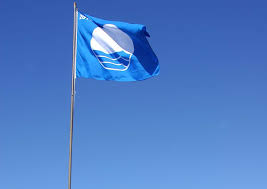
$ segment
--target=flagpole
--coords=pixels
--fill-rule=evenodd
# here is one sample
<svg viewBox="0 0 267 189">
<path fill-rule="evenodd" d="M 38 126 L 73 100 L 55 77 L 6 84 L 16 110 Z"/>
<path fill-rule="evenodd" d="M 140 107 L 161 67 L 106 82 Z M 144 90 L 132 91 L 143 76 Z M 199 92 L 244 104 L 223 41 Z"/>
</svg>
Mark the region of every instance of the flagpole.
<svg viewBox="0 0 267 189">
<path fill-rule="evenodd" d="M 74 106 L 75 88 L 76 70 L 76 62 L 77 36 L 77 5 L 75 1 L 74 4 L 74 14 L 73 33 L 73 54 L 72 73 L 72 78 L 71 97 L 71 107 L 70 126 L 70 134 L 69 153 L 69 161 L 68 180 L 68 189 L 71 189 L 71 182 L 72 164 L 72 150 L 73 132 L 73 126 Z"/>
</svg>

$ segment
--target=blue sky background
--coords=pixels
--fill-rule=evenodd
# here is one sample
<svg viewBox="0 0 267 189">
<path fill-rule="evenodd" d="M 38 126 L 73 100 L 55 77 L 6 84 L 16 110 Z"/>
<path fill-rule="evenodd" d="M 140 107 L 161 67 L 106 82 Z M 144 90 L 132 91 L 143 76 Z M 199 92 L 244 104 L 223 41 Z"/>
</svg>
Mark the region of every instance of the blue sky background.
<svg viewBox="0 0 267 189">
<path fill-rule="evenodd" d="M 158 1 L 146 0 L 124 1 L 120 0 L 106 1 L 95 0 L 85 1 L 79 0 L 78 5 L 79 10 L 96 17 L 142 24 L 146 25 L 151 37 L 150 42 L 160 61 L 161 71 L 160 76 L 141 82 L 132 82 L 128 83 L 99 81 L 88 79 L 78 79 L 75 112 L 73 155 L 73 189 L 209 189 L 267 189 L 267 152 L 266 148 L 267 118 L 267 34 L 267 4 L 263 1 L 180 1 L 170 0 Z M 67 189 L 67 184 L 70 104 L 72 48 L 73 1 L 24 1 L 9 1 L 0 2 L 0 63 L 1 67 L 0 114 L 0 189 Z"/>
</svg>

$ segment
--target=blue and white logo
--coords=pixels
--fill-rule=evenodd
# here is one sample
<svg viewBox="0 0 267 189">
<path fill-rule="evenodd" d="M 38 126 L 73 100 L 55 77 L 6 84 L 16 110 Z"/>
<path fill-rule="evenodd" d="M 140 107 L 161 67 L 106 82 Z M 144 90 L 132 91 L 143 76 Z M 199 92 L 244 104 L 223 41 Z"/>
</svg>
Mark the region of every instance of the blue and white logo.
<svg viewBox="0 0 267 189">
<path fill-rule="evenodd" d="M 126 33 L 121 30 L 116 26 L 112 24 L 106 24 L 102 26 L 104 27 L 96 27 L 92 33 L 92 37 L 90 42 L 91 48 L 95 56 L 99 62 L 103 67 L 104 68 L 108 70 L 123 71 L 127 70 L 129 67 L 131 62 L 131 58 L 134 52 L 134 45 L 132 40 Z"/>
</svg>

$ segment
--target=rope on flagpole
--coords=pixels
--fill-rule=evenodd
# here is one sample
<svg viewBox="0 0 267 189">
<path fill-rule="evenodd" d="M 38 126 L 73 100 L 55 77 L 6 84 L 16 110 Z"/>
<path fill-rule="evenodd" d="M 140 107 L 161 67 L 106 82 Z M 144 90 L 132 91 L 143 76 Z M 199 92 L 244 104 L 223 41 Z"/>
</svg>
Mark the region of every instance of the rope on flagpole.
<svg viewBox="0 0 267 189">
<path fill-rule="evenodd" d="M 72 164 L 72 150 L 73 132 L 73 127 L 74 107 L 75 89 L 76 70 L 76 58 L 77 40 L 77 5 L 75 1 L 74 4 L 74 15 L 73 34 L 73 54 L 72 73 L 72 78 L 71 97 L 71 107 L 70 130 L 70 134 L 69 153 L 69 161 L 68 180 L 68 189 L 71 189 L 71 182 Z"/>
</svg>

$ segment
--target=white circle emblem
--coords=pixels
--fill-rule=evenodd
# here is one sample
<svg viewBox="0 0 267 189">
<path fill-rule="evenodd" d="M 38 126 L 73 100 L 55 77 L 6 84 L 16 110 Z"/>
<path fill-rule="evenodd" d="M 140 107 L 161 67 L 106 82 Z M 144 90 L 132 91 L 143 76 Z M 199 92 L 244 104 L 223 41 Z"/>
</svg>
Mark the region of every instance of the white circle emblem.
<svg viewBox="0 0 267 189">
<path fill-rule="evenodd" d="M 92 37 L 90 42 L 91 48 L 94 54 L 99 62 L 105 69 L 119 71 L 123 71 L 127 70 L 130 65 L 132 55 L 133 55 L 134 51 L 134 47 L 132 39 L 124 32 L 121 30 L 116 26 L 112 24 L 107 24 L 102 27 L 96 27 L 92 33 Z"/>
</svg>

